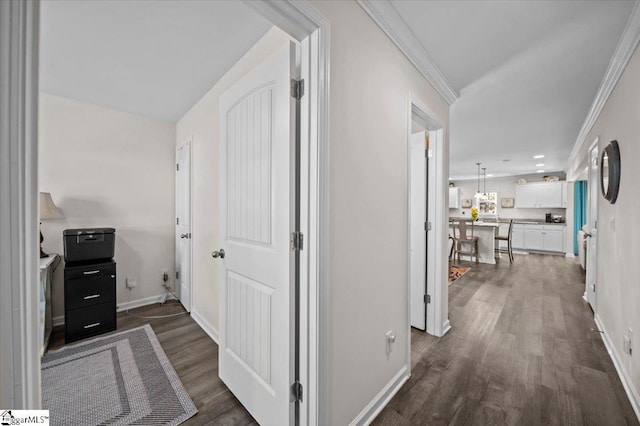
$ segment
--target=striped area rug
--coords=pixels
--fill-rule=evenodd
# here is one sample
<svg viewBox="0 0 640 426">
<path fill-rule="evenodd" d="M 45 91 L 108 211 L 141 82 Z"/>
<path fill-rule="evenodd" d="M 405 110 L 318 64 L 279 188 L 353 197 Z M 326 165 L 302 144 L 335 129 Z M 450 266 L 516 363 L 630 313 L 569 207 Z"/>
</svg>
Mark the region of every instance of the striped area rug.
<svg viewBox="0 0 640 426">
<path fill-rule="evenodd" d="M 160 345 L 150 325 L 146 325 L 135 329 L 109 335 L 46 353 L 42 360 L 43 408 L 50 410 L 50 425 L 178 425 L 196 414 L 197 410 L 174 369 Z"/>
</svg>

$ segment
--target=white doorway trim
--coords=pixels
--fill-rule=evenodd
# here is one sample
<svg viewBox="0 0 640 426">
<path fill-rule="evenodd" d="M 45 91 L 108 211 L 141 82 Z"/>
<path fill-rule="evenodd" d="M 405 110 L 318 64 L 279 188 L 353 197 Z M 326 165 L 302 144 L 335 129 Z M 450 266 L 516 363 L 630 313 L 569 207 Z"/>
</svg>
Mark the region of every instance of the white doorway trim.
<svg viewBox="0 0 640 426">
<path fill-rule="evenodd" d="M 301 135 L 301 192 L 300 229 L 304 235 L 304 248 L 300 253 L 300 380 L 304 390 L 299 415 L 300 425 L 330 424 L 331 415 L 329 401 L 329 334 L 328 299 L 330 284 L 328 279 L 329 263 L 329 68 L 330 28 L 329 21 L 304 0 L 289 0 L 283 1 L 263 0 L 246 2 L 274 24 L 301 43 L 301 75 L 305 82 L 305 94 L 300 103 L 301 115 L 300 121 Z"/>
<path fill-rule="evenodd" d="M 412 130 L 410 137 L 409 158 L 410 179 L 408 183 L 409 213 L 409 259 L 410 303 L 411 327 L 422 331 L 426 331 L 427 316 L 426 311 L 427 302 L 426 298 L 427 292 L 426 282 L 428 218 L 427 214 L 428 176 L 429 164 L 427 150 L 429 135 L 424 126 L 419 124 L 421 120 L 414 118 L 412 122 L 412 127 L 420 127 L 419 131 Z"/>
<path fill-rule="evenodd" d="M 40 346 L 38 336 L 38 240 L 37 116 L 38 110 L 39 4 L 38 0 L 27 2 L 19 0 L 0 1 L 0 230 L 0 322 L 0 406 L 4 408 L 23 409 L 40 409 L 41 403 L 40 360 Z"/>
<path fill-rule="evenodd" d="M 412 123 L 415 117 L 421 125 L 427 129 L 429 135 L 430 145 L 428 176 L 428 200 L 427 219 L 431 224 L 431 231 L 427 231 L 427 294 L 431 296 L 431 303 L 426 305 L 427 319 L 426 329 L 427 333 L 437 336 L 442 336 L 448 332 L 451 327 L 448 317 L 448 252 L 447 248 L 448 234 L 448 152 L 445 142 L 444 125 L 440 119 L 418 98 L 409 93 L 407 107 L 407 161 L 410 165 L 410 150 Z M 411 285 L 407 279 L 407 326 L 410 336 L 411 312 L 410 303 Z M 408 339 L 408 357 L 407 364 L 411 366 L 411 339 Z M 410 244 L 410 221 L 408 217 L 407 239 Z M 411 178 L 411 169 L 407 166 L 407 183 Z M 407 210 L 410 211 L 410 201 L 408 196 L 407 201 Z M 410 271 L 409 260 L 406 269 Z"/>
</svg>

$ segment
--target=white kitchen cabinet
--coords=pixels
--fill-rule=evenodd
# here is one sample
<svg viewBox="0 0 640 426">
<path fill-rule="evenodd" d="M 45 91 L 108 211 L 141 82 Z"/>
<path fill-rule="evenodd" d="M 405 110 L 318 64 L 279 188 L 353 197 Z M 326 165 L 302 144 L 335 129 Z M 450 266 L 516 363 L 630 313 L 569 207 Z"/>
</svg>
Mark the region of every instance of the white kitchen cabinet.
<svg viewBox="0 0 640 426">
<path fill-rule="evenodd" d="M 566 227 L 562 225 L 540 224 L 526 224 L 524 227 L 524 246 L 527 250 L 551 252 L 564 252 L 564 235 Z"/>
<path fill-rule="evenodd" d="M 527 250 L 543 251 L 544 249 L 543 231 L 539 229 L 535 229 L 525 228 L 525 245 Z"/>
<path fill-rule="evenodd" d="M 560 252 L 564 252 L 564 234 L 563 230 L 551 230 L 547 229 L 543 231 L 543 251 Z"/>
<path fill-rule="evenodd" d="M 449 208 L 451 209 L 455 209 L 459 208 L 459 188 L 457 187 L 449 187 Z"/>
<path fill-rule="evenodd" d="M 561 182 L 543 182 L 523 184 L 516 185 L 516 194 L 515 205 L 519 208 L 566 208 L 566 182 Z"/>
<path fill-rule="evenodd" d="M 514 224 L 512 236 L 512 245 L 514 249 L 525 249 L 525 244 L 524 225 L 518 225 Z"/>
<path fill-rule="evenodd" d="M 536 186 L 531 184 L 524 184 L 520 185 L 516 185 L 515 207 L 520 208 L 537 208 L 537 198 L 538 192 Z"/>
</svg>

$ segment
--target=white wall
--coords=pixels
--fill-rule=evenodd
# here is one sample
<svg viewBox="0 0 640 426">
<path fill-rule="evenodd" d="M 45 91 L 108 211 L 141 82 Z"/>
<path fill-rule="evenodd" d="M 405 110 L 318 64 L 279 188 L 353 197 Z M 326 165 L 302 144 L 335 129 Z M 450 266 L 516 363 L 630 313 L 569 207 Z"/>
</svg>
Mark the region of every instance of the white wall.
<svg viewBox="0 0 640 426">
<path fill-rule="evenodd" d="M 328 355 L 329 375 L 329 425 L 345 425 L 352 421 L 381 390 L 407 365 L 408 353 L 407 270 L 408 168 L 407 139 L 408 101 L 410 92 L 426 104 L 445 126 L 448 135 L 449 106 L 359 6 L 355 2 L 337 1 L 313 1 L 312 5 L 331 22 L 330 155 L 330 185 L 329 198 L 330 214 L 329 327 L 330 349 Z M 385 333 L 390 330 L 396 331 L 397 338 L 392 354 L 387 358 Z M 448 170 L 448 143 L 443 150 Z"/>
<path fill-rule="evenodd" d="M 219 211 L 219 191 L 217 186 L 219 169 L 218 145 L 219 137 L 219 96 L 256 65 L 269 56 L 290 39 L 287 34 L 274 27 L 247 52 L 178 122 L 176 126 L 177 137 L 175 142 L 180 146 L 193 137 L 192 149 L 193 221 L 192 235 L 193 239 L 193 299 L 192 314 L 211 334 L 218 335 L 219 313 L 219 284 L 218 280 L 220 263 L 211 258 L 211 252 L 220 248 L 222 239 L 219 235 L 218 223 Z"/>
<path fill-rule="evenodd" d="M 42 230 L 45 240 L 43 248 L 46 252 L 63 254 L 62 231 L 69 228 L 98 227 L 116 227 L 117 298 L 118 304 L 163 294 L 161 269 L 168 269 L 174 276 L 174 190 L 175 124 L 156 120 L 51 95 L 41 94 L 39 116 L 39 191 L 50 192 L 55 203 L 64 213 L 65 219 L 43 221 Z M 63 294 L 63 264 L 56 271 L 53 289 L 53 317 L 64 315 Z M 131 291 L 125 288 L 126 277 L 134 278 L 139 286 Z"/>
<path fill-rule="evenodd" d="M 586 140 L 592 141 L 599 136 L 600 140 L 599 145 L 601 150 L 612 140 L 617 139 L 621 154 L 621 181 L 617 204 L 611 205 L 600 195 L 598 199 L 598 221 L 596 305 L 595 309 L 596 315 L 605 331 L 605 336 L 612 345 L 613 353 L 622 366 L 626 378 L 632 387 L 637 403 L 640 390 L 640 289 L 639 281 L 640 265 L 637 258 L 640 253 L 640 222 L 637 217 L 640 210 L 640 200 L 638 186 L 640 179 L 640 141 L 640 50 L 636 49 L 635 53 Z M 623 353 L 623 334 L 628 326 L 635 331 L 632 356 Z"/>
<path fill-rule="evenodd" d="M 566 209 L 543 209 L 517 208 L 517 198 L 515 202 L 516 207 L 512 208 L 504 208 L 500 207 L 500 198 L 516 198 L 516 183 L 520 178 L 524 178 L 530 183 L 543 181 L 541 175 L 525 175 L 519 176 L 496 178 L 486 178 L 486 190 L 489 192 L 498 192 L 498 217 L 508 219 L 545 219 L 545 214 L 550 213 L 562 215 L 566 215 Z M 472 199 L 477 191 L 477 180 L 467 180 L 463 181 L 452 181 L 455 186 L 460 188 L 459 193 L 460 200 L 465 199 Z M 451 217 L 470 217 L 470 208 L 460 208 L 456 209 L 449 209 L 449 213 Z M 484 191 L 484 181 L 481 176 L 480 183 L 480 189 Z M 557 175 L 564 179 L 564 173 L 549 173 L 549 175 Z"/>
</svg>

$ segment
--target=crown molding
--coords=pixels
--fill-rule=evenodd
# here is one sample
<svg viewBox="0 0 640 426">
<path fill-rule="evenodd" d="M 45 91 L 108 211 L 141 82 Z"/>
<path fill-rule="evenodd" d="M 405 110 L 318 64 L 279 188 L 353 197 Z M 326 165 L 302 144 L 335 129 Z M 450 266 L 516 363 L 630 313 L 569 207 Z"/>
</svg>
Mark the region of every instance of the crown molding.
<svg viewBox="0 0 640 426">
<path fill-rule="evenodd" d="M 427 51 L 410 29 L 392 5 L 390 1 L 386 0 L 356 0 L 357 2 L 406 57 L 431 84 L 450 106 L 460 97 L 460 96 L 437 66 Z"/>
<path fill-rule="evenodd" d="M 585 145 L 588 136 L 605 105 L 626 67 L 640 41 L 640 0 L 636 0 L 631 14 L 607 69 L 574 145 L 568 160 L 567 170 L 570 170 L 580 154 Z"/>
</svg>

